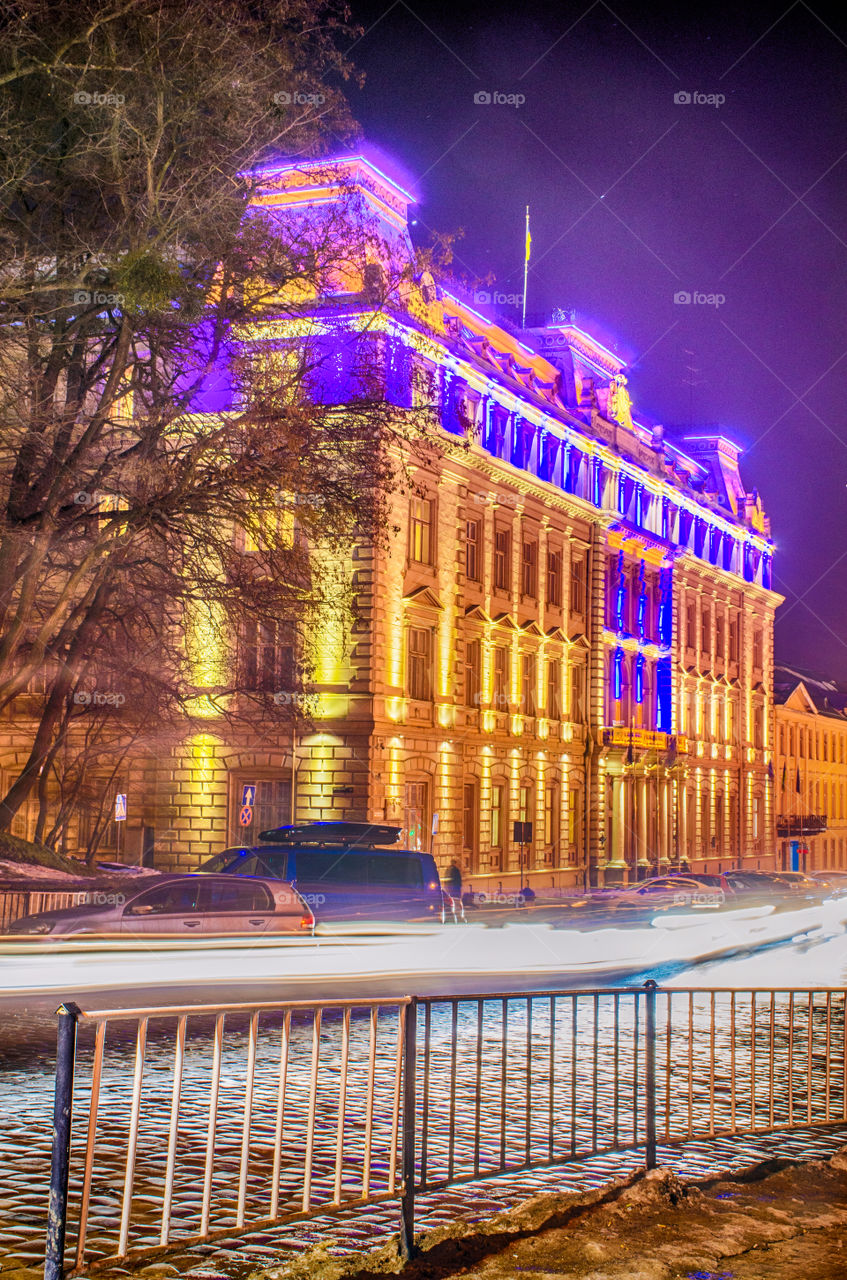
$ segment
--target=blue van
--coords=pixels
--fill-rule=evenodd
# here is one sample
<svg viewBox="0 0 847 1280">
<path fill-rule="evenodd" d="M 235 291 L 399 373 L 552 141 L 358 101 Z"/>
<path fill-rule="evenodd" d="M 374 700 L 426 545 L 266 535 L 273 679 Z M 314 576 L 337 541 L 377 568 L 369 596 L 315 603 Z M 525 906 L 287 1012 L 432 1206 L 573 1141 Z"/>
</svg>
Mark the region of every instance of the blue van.
<svg viewBox="0 0 847 1280">
<path fill-rule="evenodd" d="M 258 845 L 231 848 L 215 855 L 200 867 L 200 871 L 246 876 L 274 877 L 291 885 L 312 910 L 317 922 L 357 920 L 441 921 L 443 917 L 443 897 L 438 871 L 433 857 L 427 853 L 384 846 L 400 840 L 400 828 L 353 822 L 325 822 L 284 826 L 261 832 Z"/>
</svg>

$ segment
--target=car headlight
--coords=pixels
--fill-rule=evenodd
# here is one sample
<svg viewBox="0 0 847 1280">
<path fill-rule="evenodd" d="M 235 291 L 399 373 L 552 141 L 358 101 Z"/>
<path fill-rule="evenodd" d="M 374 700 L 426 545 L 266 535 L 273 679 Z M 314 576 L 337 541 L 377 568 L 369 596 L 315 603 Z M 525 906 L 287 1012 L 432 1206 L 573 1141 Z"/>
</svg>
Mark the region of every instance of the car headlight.
<svg viewBox="0 0 847 1280">
<path fill-rule="evenodd" d="M 53 931 L 54 925 L 48 922 L 34 922 L 31 924 L 27 924 L 20 926 L 13 926 L 9 933 L 21 935 L 46 935 Z"/>
</svg>

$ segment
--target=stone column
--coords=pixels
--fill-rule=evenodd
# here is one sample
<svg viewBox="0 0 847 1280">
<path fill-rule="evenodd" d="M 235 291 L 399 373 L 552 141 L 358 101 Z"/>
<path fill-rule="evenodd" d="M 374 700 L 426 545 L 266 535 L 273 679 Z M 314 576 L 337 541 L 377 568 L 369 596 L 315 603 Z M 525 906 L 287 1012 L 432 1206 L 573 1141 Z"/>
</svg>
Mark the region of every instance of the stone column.
<svg viewBox="0 0 847 1280">
<path fill-rule="evenodd" d="M 647 779 L 643 777 L 633 778 L 633 784 L 637 791 L 637 839 L 636 850 L 638 865 L 647 866 L 651 862 L 648 833 L 649 829 L 649 814 L 648 807 L 650 800 L 650 796 Z"/>
<path fill-rule="evenodd" d="M 605 869 L 605 878 L 608 883 L 618 883 L 622 882 L 626 865 L 625 850 L 626 813 L 624 779 L 621 775 L 612 775 L 612 800 L 611 831 L 609 835 L 609 859 Z"/>
<path fill-rule="evenodd" d="M 658 842 L 659 848 L 658 852 L 660 860 L 667 863 L 670 858 L 672 849 L 672 836 L 670 794 L 671 782 L 667 779 L 663 779 L 657 782 L 659 790 L 659 837 Z"/>
</svg>

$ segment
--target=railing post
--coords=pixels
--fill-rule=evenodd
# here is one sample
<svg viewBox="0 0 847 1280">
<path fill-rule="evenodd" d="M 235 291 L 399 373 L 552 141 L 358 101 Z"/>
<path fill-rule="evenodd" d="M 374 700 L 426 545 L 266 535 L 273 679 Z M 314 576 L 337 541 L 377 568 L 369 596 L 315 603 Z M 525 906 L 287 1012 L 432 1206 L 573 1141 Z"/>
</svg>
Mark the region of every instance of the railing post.
<svg viewBox="0 0 847 1280">
<path fill-rule="evenodd" d="M 64 1273 L 64 1258 L 67 1215 L 70 1148 L 77 1023 L 81 1010 L 72 1002 L 64 1002 L 58 1010 L 57 1047 L 51 1169 L 44 1280 L 62 1280 Z"/>
<path fill-rule="evenodd" d="M 656 1169 L 656 1092 L 655 1069 L 656 1039 L 656 982 L 651 979 L 644 982 L 645 998 L 645 1127 L 646 1131 L 645 1152 L 646 1170 Z"/>
<path fill-rule="evenodd" d="M 404 1036 L 402 1170 L 403 1188 L 401 1201 L 400 1252 L 402 1258 L 407 1261 L 415 1255 L 414 1228 L 416 1158 L 416 1058 L 417 1036 L 417 999 L 413 997 L 406 1011 Z"/>
</svg>

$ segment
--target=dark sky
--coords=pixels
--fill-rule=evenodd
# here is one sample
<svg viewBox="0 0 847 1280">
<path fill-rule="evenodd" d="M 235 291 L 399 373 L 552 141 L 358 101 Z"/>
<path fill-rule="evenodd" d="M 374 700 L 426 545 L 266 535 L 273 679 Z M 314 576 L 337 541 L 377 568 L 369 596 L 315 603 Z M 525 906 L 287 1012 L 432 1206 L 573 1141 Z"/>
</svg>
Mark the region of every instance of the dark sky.
<svg viewBox="0 0 847 1280">
<path fill-rule="evenodd" d="M 671 9 L 607 3 L 410 5 L 404 0 L 353 0 L 353 15 L 367 30 L 351 53 L 368 78 L 351 102 L 368 141 L 397 157 L 420 193 L 417 232 L 465 230 L 457 249 L 460 269 L 475 277 L 492 273 L 503 294 L 521 290 L 524 206 L 530 204 L 533 251 L 528 292 L 529 312 L 563 306 L 627 358 L 637 416 L 682 431 L 718 425 L 743 446 L 742 476 L 762 493 L 777 546 L 776 587 L 787 597 L 777 616 L 777 658 L 847 677 L 847 198 L 847 19 L 796 0 L 767 7 L 678 5 Z M 679 290 L 725 297 L 722 305 L 675 303 Z M 478 92 L 525 96 L 521 105 L 475 103 Z M 722 104 L 674 101 L 679 94 L 724 95 Z"/>
</svg>

